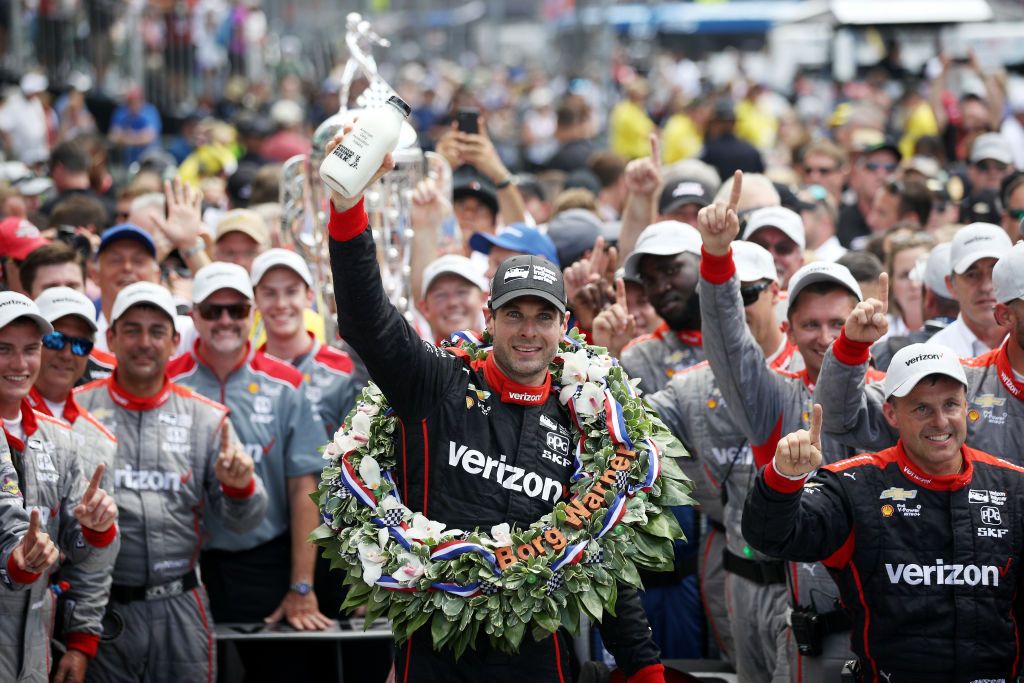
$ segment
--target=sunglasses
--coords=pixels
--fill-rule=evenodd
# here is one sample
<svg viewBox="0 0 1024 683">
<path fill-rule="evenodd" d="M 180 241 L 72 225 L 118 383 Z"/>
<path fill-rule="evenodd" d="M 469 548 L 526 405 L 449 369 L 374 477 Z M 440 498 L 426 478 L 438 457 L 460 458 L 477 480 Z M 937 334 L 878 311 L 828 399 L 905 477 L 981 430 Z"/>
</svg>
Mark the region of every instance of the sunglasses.
<svg viewBox="0 0 1024 683">
<path fill-rule="evenodd" d="M 865 162 L 865 168 L 871 172 L 875 172 L 879 170 L 884 170 L 888 173 L 894 172 L 898 165 L 894 163 L 884 163 L 872 161 Z"/>
<path fill-rule="evenodd" d="M 1007 164 L 995 161 L 985 160 L 975 164 L 975 167 L 982 172 L 1005 172 L 1008 167 Z"/>
<path fill-rule="evenodd" d="M 1018 221 L 1024 220 L 1024 209 L 1007 209 L 1007 213 L 1013 220 Z"/>
<path fill-rule="evenodd" d="M 804 171 L 805 175 L 818 174 L 824 176 L 834 173 L 837 169 L 836 167 L 817 167 L 805 166 Z"/>
<path fill-rule="evenodd" d="M 757 244 L 775 255 L 784 257 L 788 256 L 798 249 L 799 247 L 795 242 L 790 239 L 782 239 L 773 243 L 767 243 L 756 241 L 752 239 L 750 241 Z"/>
<path fill-rule="evenodd" d="M 56 351 L 60 351 L 64 349 L 66 345 L 70 344 L 70 349 L 72 354 L 79 357 L 84 357 L 90 354 L 94 346 L 94 342 L 86 338 L 80 337 L 70 337 L 58 331 L 54 331 L 42 337 L 42 343 L 48 349 Z"/>
<path fill-rule="evenodd" d="M 744 307 L 748 307 L 756 302 L 760 296 L 761 293 L 769 288 L 772 282 L 768 281 L 763 281 L 759 283 L 740 288 L 740 292 Z"/>
<path fill-rule="evenodd" d="M 204 320 L 213 321 L 220 319 L 225 310 L 232 320 L 241 320 L 249 316 L 251 305 L 245 302 L 232 304 L 215 304 L 206 302 L 197 305 L 196 309 Z"/>
</svg>

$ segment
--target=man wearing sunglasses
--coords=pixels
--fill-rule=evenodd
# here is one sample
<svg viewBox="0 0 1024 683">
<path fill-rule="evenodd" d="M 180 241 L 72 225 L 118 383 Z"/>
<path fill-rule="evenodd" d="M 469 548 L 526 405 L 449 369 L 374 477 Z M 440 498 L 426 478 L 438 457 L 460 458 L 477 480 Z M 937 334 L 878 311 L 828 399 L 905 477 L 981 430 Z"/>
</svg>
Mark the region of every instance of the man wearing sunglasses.
<svg viewBox="0 0 1024 683">
<path fill-rule="evenodd" d="M 779 286 L 784 290 L 788 289 L 789 283 L 793 275 L 804 263 L 804 253 L 806 238 L 803 221 L 799 214 L 784 207 L 777 206 L 758 209 L 750 213 L 743 235 L 743 239 L 759 245 L 771 253 L 775 263 Z"/>
<path fill-rule="evenodd" d="M 865 131 L 877 140 L 863 147 L 852 166 L 848 188 L 852 191 L 850 201 L 845 201 L 840 211 L 837 235 L 843 246 L 850 248 L 853 240 L 870 234 L 870 228 L 867 221 L 875 195 L 888 179 L 896 172 L 901 156 L 897 145 L 891 140 L 885 139 L 880 132 Z"/>
<path fill-rule="evenodd" d="M 199 337 L 189 352 L 172 360 L 167 369 L 172 380 L 230 408 L 233 424 L 246 451 L 256 463 L 256 471 L 268 487 L 268 514 L 255 530 L 237 534 L 216 521 L 206 525 L 210 536 L 202 554 L 202 571 L 210 596 L 215 621 L 275 623 L 283 618 L 297 630 L 321 630 L 332 623 L 319 609 L 313 585 L 316 549 L 305 539 L 320 522 L 318 509 L 308 496 L 315 490 L 323 462 L 318 453 L 325 437 L 324 425 L 303 391 L 303 374 L 294 367 L 253 348 L 248 339 L 252 323 L 254 294 L 249 273 L 240 265 L 217 261 L 197 271 L 193 284 L 193 319 Z M 297 664 L 283 649 L 265 645 L 237 648 L 249 676 L 260 675 L 273 679 L 310 678 L 298 673 Z"/>
<path fill-rule="evenodd" d="M 775 641 L 766 644 L 750 612 L 743 605 L 726 603 L 736 592 L 726 588 L 727 581 L 734 583 L 753 572 L 764 573 L 764 564 L 784 568 L 780 562 L 749 555 L 740 530 L 742 505 L 756 470 L 748 441 L 725 406 L 709 365 L 702 363 L 672 377 L 665 389 L 649 396 L 648 401 L 693 457 L 680 463 L 696 485 L 694 496 L 708 521 L 708 532 L 701 542 L 699 573 L 702 598 L 711 634 L 722 653 L 742 672 L 757 670 L 757 652 L 775 652 Z M 776 321 L 774 311 L 779 295 L 775 265 L 770 253 L 751 242 L 736 242 L 733 246 L 747 324 L 761 348 L 770 367 L 796 371 L 793 361 L 799 361 L 795 346 L 783 335 Z M 647 601 L 648 614 L 653 624 L 658 618 L 658 611 Z"/>
<path fill-rule="evenodd" d="M 257 526 L 267 509 L 267 494 L 250 458 L 244 452 L 227 417 L 228 409 L 170 381 L 165 370 L 178 342 L 175 305 L 168 290 L 151 282 L 138 282 L 123 288 L 113 303 L 107 340 L 119 363 L 111 376 L 77 389 L 75 399 L 116 435 L 118 443 L 114 460 L 108 464 L 114 482 L 124 534 L 113 572 L 113 584 L 103 619 L 103 641 L 89 669 L 91 681 L 211 681 L 217 676 L 213 662 L 215 648 L 206 592 L 201 589 L 195 558 L 203 539 L 202 531 L 216 524 L 240 534 Z"/>
<path fill-rule="evenodd" d="M 36 412 L 63 419 L 71 425 L 71 439 L 84 472 L 95 472 L 101 463 L 106 468 L 112 467 L 117 447 L 115 436 L 76 402 L 71 391 L 85 373 L 96 329 L 94 305 L 83 293 L 67 287 L 53 287 L 43 291 L 36 301 L 40 313 L 53 327 L 53 331 L 42 337 L 41 361 L 39 373 L 28 396 L 28 401 Z M 70 563 L 61 568 L 60 578 L 71 586 L 59 596 L 64 617 L 58 628 L 63 628 L 63 638 L 68 647 L 58 666 L 58 681 L 66 674 L 71 681 L 80 680 L 95 649 L 94 642 L 83 648 L 83 641 L 96 641 L 92 637 L 82 638 L 83 634 L 97 634 L 112 582 L 112 574 L 85 571 L 80 564 Z M 113 470 L 106 470 L 100 482 L 104 488 L 112 490 Z"/>
<path fill-rule="evenodd" d="M 979 134 L 972 143 L 967 173 L 972 193 L 984 190 L 998 192 L 1003 179 L 1014 171 L 1008 143 L 998 132 Z"/>
<path fill-rule="evenodd" d="M 102 609 L 110 589 L 108 577 L 118 551 L 118 511 L 111 497 L 98 485 L 103 470 L 85 471 L 76 451 L 69 426 L 61 420 L 33 410 L 27 398 L 40 367 L 40 339 L 54 330 L 33 301 L 21 294 L 6 292 L 0 294 L 0 415 L 4 437 L 0 439 L 0 480 L 3 494 L 18 496 L 4 503 L 21 506 L 38 520 L 38 532 L 54 539 L 65 561 L 96 580 L 76 588 L 75 597 L 82 607 L 65 636 L 67 647 L 82 654 L 69 656 L 84 666 L 87 657 L 94 656 L 99 642 Z M 39 562 L 12 572 L 9 564 L 0 575 L 0 583 L 6 584 L 0 595 L 3 634 L 0 638 L 0 681 L 47 680 L 50 673 L 49 642 L 55 621 L 54 601 L 50 592 L 50 562 Z M 7 591 L 12 582 L 29 586 L 27 591 Z"/>
</svg>

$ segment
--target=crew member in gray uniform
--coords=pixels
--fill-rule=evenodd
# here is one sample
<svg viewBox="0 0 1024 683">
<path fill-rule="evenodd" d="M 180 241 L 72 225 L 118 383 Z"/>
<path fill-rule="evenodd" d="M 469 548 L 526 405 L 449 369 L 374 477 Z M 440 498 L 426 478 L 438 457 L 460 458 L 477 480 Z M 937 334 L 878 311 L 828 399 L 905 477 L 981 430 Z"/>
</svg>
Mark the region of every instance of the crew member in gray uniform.
<svg viewBox="0 0 1024 683">
<path fill-rule="evenodd" d="M 992 277 L 995 305 L 994 318 L 1009 335 L 1000 347 L 975 358 L 960 358 L 967 378 L 967 444 L 972 448 L 993 454 L 1019 465 L 1024 465 L 1024 454 L 1021 449 L 1021 426 L 1024 422 L 1024 317 L 1024 243 L 1019 242 L 993 266 Z M 862 451 L 872 452 L 893 446 L 898 438 L 897 431 L 885 420 L 882 407 L 885 400 L 881 386 L 863 381 L 868 371 L 868 348 L 888 330 L 885 315 L 888 302 L 869 299 L 856 308 L 847 320 L 842 334 L 824 361 L 816 397 L 824 410 L 823 429 L 827 435 Z"/>
<path fill-rule="evenodd" d="M 62 421 L 34 411 L 26 398 L 41 367 L 41 337 L 54 331 L 33 301 L 16 292 L 0 292 L 0 373 L 5 378 L 0 384 L 0 413 L 4 437 L 0 442 L 0 468 L 4 492 L 19 497 L 11 501 L 38 517 L 40 527 L 56 540 L 65 561 L 90 572 L 109 572 L 118 551 L 117 509 L 111 497 L 98 486 L 102 471 L 94 472 L 88 485 L 72 445 L 70 427 Z M 46 566 L 31 572 L 12 571 L 9 564 L 3 583 L 30 584 L 27 591 L 0 591 L 0 622 L 4 637 L 0 638 L 0 681 L 48 682 L 51 671 L 50 645 L 56 600 Z M 100 631 L 99 613 L 106 596 L 97 591 L 87 592 L 79 597 L 87 604 L 85 612 L 94 616 L 79 624 L 80 632 L 68 635 L 70 646 L 87 654 L 94 654 Z"/>
<path fill-rule="evenodd" d="M 303 374 L 303 389 L 309 402 L 319 414 L 329 438 L 333 437 L 354 404 L 357 388 L 353 375 L 355 365 L 348 354 L 318 341 L 305 327 L 303 314 L 313 302 L 313 278 L 307 264 L 296 252 L 275 248 L 262 253 L 253 261 L 251 279 L 257 307 L 260 312 L 267 338 L 260 351 L 290 364 Z"/>
<path fill-rule="evenodd" d="M 117 444 L 115 436 L 76 402 L 72 390 L 86 372 L 97 328 L 94 318 L 95 306 L 83 293 L 67 287 L 53 287 L 44 290 L 35 300 L 40 312 L 53 326 L 53 332 L 43 337 L 40 370 L 27 399 L 34 410 L 45 415 L 62 419 L 71 426 L 71 442 L 84 472 L 95 472 L 99 465 L 105 465 L 101 485 L 112 491 L 113 479 L 112 470 Z M 60 569 L 59 579 L 68 585 L 59 596 L 62 636 L 67 648 L 57 667 L 56 680 L 80 681 L 99 643 L 100 625 L 112 584 L 112 564 L 101 571 L 88 571 L 78 564 L 66 562 Z"/>
<path fill-rule="evenodd" d="M 696 485 L 693 494 L 709 523 L 699 556 L 701 595 L 712 634 L 729 661 L 733 661 L 734 640 L 729 617 L 727 574 L 723 565 L 727 546 L 733 554 L 744 557 L 745 544 L 740 529 L 742 505 L 755 472 L 749 443 L 727 410 L 708 362 L 703 362 L 672 377 L 665 389 L 646 398 L 693 457 L 681 462 Z M 799 360 L 795 347 L 782 333 L 774 319 L 780 291 L 771 253 L 755 243 L 739 241 L 732 245 L 748 324 L 770 368 L 793 369 L 793 360 Z"/>
<path fill-rule="evenodd" d="M 253 313 L 253 293 L 249 273 L 235 263 L 215 262 L 199 270 L 193 282 L 193 316 L 199 337 L 190 352 L 174 359 L 167 368 L 171 379 L 207 397 L 227 404 L 243 445 L 256 463 L 256 471 L 268 487 L 268 514 L 257 528 L 241 535 L 215 522 L 208 525 L 209 537 L 202 554 L 202 576 L 209 591 L 214 618 L 219 621 L 273 623 L 283 619 L 298 630 L 321 630 L 332 623 L 321 611 L 314 590 L 316 548 L 307 537 L 320 524 L 319 510 L 309 497 L 316 488 L 323 461 L 319 451 L 327 439 L 319 414 L 312 408 L 302 390 L 303 375 L 291 365 L 254 350 L 248 339 Z M 288 658 L 287 646 L 245 645 L 237 648 L 246 670 L 270 678 L 305 678 L 301 668 L 310 662 Z"/>
<path fill-rule="evenodd" d="M 832 263 L 816 262 L 799 269 L 790 280 L 786 333 L 799 350 L 806 367 L 796 374 L 769 369 L 760 348 L 744 323 L 743 305 L 730 246 L 740 230 L 735 208 L 741 191 L 742 173 L 737 172 L 728 204 L 718 202 L 700 211 L 698 225 L 703 239 L 700 289 L 702 324 L 710 364 L 728 410 L 748 440 L 758 470 L 773 458 L 776 443 L 783 435 L 809 425 L 814 387 L 825 351 L 838 334 L 844 320 L 862 296 L 858 285 L 847 269 Z M 749 659 L 738 658 L 740 680 L 776 680 L 837 681 L 849 654 L 848 615 L 839 607 L 837 588 L 820 564 L 787 564 L 785 568 L 753 558 L 728 555 L 727 570 L 734 574 L 730 583 L 735 629 L 738 643 L 752 648 Z M 825 444 L 825 458 L 829 463 L 854 454 L 833 440 Z"/>
<path fill-rule="evenodd" d="M 676 221 L 662 221 L 648 226 L 638 237 L 635 249 L 624 261 L 624 270 L 628 276 L 640 279 L 645 285 L 649 301 L 664 322 L 653 333 L 641 336 L 625 346 L 620 357 L 621 364 L 631 378 L 641 378 L 640 388 L 646 393 L 653 393 L 664 388 L 673 375 L 703 360 L 699 299 L 696 292 L 700 253 L 700 235 L 692 226 Z"/>
<path fill-rule="evenodd" d="M 206 591 L 200 589 L 195 565 L 202 539 L 201 530 L 216 518 L 221 526 L 240 534 L 257 527 L 266 512 L 267 495 L 250 459 L 242 449 L 228 419 L 227 408 L 168 380 L 165 365 L 180 341 L 175 325 L 175 306 L 169 292 L 158 284 L 139 282 L 123 288 L 114 301 L 107 340 L 119 363 L 111 376 L 76 389 L 75 400 L 117 436 L 118 446 L 111 468 L 124 533 L 114 569 L 111 595 L 103 621 L 103 636 L 97 655 L 86 671 L 87 681 L 169 681 L 213 681 L 216 677 L 214 638 Z"/>
</svg>

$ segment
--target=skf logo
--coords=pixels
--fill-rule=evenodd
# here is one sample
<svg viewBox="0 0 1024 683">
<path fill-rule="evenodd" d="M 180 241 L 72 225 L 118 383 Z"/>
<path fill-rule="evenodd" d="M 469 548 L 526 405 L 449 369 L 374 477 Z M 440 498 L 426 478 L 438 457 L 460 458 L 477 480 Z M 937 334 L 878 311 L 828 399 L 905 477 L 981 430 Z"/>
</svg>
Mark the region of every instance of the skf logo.
<svg viewBox="0 0 1024 683">
<path fill-rule="evenodd" d="M 990 506 L 985 506 L 980 509 L 982 522 L 989 526 L 997 526 L 1001 525 L 1001 516 L 998 508 Z"/>
<path fill-rule="evenodd" d="M 1009 529 L 1001 528 L 977 527 L 977 537 L 1002 538 L 1009 532 Z"/>
<path fill-rule="evenodd" d="M 916 498 L 918 491 L 916 490 L 906 490 L 902 488 L 892 487 L 883 491 L 880 496 L 880 500 L 890 499 L 897 501 L 903 501 Z"/>
<path fill-rule="evenodd" d="M 984 408 L 1002 407 L 1006 402 L 1006 397 L 997 397 L 992 394 L 985 394 L 976 397 L 971 402 L 979 407 Z"/>
<path fill-rule="evenodd" d="M 884 504 L 881 509 L 882 515 L 887 518 L 892 517 L 895 511 L 894 507 L 889 504 Z"/>
</svg>

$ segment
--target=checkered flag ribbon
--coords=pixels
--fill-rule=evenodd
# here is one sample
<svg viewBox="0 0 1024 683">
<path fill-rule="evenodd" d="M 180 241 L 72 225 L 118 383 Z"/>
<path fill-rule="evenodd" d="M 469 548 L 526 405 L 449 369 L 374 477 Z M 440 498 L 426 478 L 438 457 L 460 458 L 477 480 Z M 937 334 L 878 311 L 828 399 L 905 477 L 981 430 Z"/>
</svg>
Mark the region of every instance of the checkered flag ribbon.
<svg viewBox="0 0 1024 683">
<path fill-rule="evenodd" d="M 387 527 L 399 527 L 403 520 L 403 511 L 399 509 L 388 509 L 381 518 L 384 523 Z"/>
<path fill-rule="evenodd" d="M 616 472 L 615 477 L 615 484 L 618 490 L 625 490 L 627 486 L 628 481 L 628 475 L 627 471 L 621 470 Z"/>
<path fill-rule="evenodd" d="M 553 573 L 552 577 L 549 579 L 545 588 L 545 592 L 549 595 L 553 592 L 561 588 L 563 582 L 562 579 L 562 571 L 560 570 Z"/>
<path fill-rule="evenodd" d="M 486 596 L 490 596 L 496 594 L 499 589 L 495 583 L 486 581 L 482 581 L 480 584 L 479 589 L 482 594 Z"/>
<path fill-rule="evenodd" d="M 340 499 L 344 500 L 352 497 L 352 494 L 346 486 L 340 486 L 336 489 L 335 493 Z"/>
<path fill-rule="evenodd" d="M 588 552 L 585 556 L 583 560 L 585 564 L 598 564 L 602 562 L 604 558 L 604 553 L 602 548 L 599 545 L 595 552 Z"/>
</svg>

